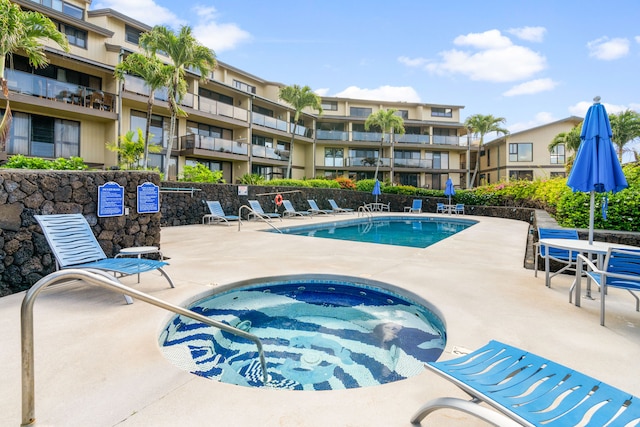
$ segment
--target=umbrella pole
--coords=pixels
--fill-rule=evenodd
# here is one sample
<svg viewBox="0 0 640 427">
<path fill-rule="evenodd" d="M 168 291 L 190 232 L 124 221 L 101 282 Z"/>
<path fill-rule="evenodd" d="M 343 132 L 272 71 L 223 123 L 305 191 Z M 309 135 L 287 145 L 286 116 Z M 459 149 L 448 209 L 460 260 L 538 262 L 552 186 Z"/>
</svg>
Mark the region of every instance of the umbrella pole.
<svg viewBox="0 0 640 427">
<path fill-rule="evenodd" d="M 589 232 L 588 236 L 590 245 L 593 244 L 594 219 L 595 203 L 595 191 L 591 189 L 590 196 L 590 206 L 589 227 Z"/>
</svg>

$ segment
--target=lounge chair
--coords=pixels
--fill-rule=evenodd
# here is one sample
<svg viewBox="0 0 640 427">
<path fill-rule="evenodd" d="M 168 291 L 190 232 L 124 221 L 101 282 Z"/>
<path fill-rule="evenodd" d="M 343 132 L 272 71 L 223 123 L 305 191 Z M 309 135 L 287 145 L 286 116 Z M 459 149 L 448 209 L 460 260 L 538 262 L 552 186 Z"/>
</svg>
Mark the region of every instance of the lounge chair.
<svg viewBox="0 0 640 427">
<path fill-rule="evenodd" d="M 539 258 L 545 259 L 545 286 L 550 287 L 550 280 L 554 276 L 568 270 L 576 272 L 576 263 L 578 252 L 551 247 L 547 247 L 536 242 L 537 249 L 534 263 L 534 277 L 537 277 L 538 267 L 538 262 Z M 578 231 L 574 229 L 562 229 L 538 228 L 538 233 L 539 239 L 556 238 L 579 240 Z M 550 273 L 549 262 L 554 261 L 565 265 L 555 272 Z"/>
<path fill-rule="evenodd" d="M 456 214 L 465 214 L 465 208 L 464 204 L 459 203 L 455 205 L 455 206 L 453 209 L 453 213 Z"/>
<path fill-rule="evenodd" d="M 310 215 L 310 213 L 305 211 L 296 211 L 292 204 L 290 200 L 283 200 L 282 203 L 285 209 L 282 215 L 284 217 L 306 217 Z"/>
<path fill-rule="evenodd" d="M 275 218 L 282 220 L 280 213 L 266 213 L 262 208 L 260 204 L 257 200 L 248 200 L 251 210 L 248 215 L 249 219 L 254 218 L 263 219 L 261 220 L 269 221 Z"/>
<path fill-rule="evenodd" d="M 317 214 L 332 214 L 335 212 L 334 211 L 326 209 L 320 209 L 315 201 L 316 200 L 309 199 L 311 200 L 307 200 L 310 207 L 309 211 L 312 215 Z"/>
<path fill-rule="evenodd" d="M 448 210 L 445 204 L 443 203 L 437 203 L 436 209 L 436 213 L 443 213 L 443 214 L 448 212 Z"/>
<path fill-rule="evenodd" d="M 453 383 L 471 396 L 471 400 L 447 397 L 438 398 L 423 405 L 412 417 L 411 422 L 417 424 L 428 415 L 436 410 L 445 408 L 463 411 L 496 426 L 572 426 L 576 425 L 603 426 L 624 426 L 633 421 L 640 419 L 640 402 L 638 398 L 572 369 L 523 350 L 492 340 L 485 346 L 467 355 L 451 360 L 439 362 L 429 362 L 425 366 Z M 482 401 L 498 411 L 479 405 Z"/>
<path fill-rule="evenodd" d="M 606 256 L 604 263 L 604 267 L 600 269 L 587 257 L 581 254 L 578 255 L 579 260 L 583 262 L 586 267 L 587 280 L 593 280 L 600 286 L 601 304 L 600 324 L 604 327 L 605 319 L 605 299 L 608 287 L 626 289 L 636 299 L 636 311 L 640 311 L 640 300 L 634 292 L 640 291 L 640 250 L 635 250 L 610 248 Z"/>
<path fill-rule="evenodd" d="M 330 204 L 332 210 L 336 213 L 353 213 L 355 209 L 347 208 L 342 208 L 338 206 L 334 199 L 328 199 L 328 203 Z"/>
<path fill-rule="evenodd" d="M 404 207 L 404 212 L 410 212 L 421 213 L 422 211 L 422 199 L 414 199 L 412 203 L 412 206 L 408 207 Z"/>
<path fill-rule="evenodd" d="M 206 203 L 210 212 L 209 214 L 204 215 L 202 219 L 202 223 L 205 224 L 205 222 L 209 224 L 213 221 L 213 222 L 218 223 L 225 222 L 228 226 L 230 221 L 235 221 L 239 220 L 239 216 L 233 215 L 226 215 L 219 201 L 207 201 Z"/>
<path fill-rule="evenodd" d="M 138 275 L 142 273 L 157 270 L 166 278 L 172 288 L 174 287 L 173 281 L 163 268 L 167 262 L 135 257 L 129 257 L 107 258 L 88 223 L 84 216 L 80 214 L 55 214 L 51 215 L 33 215 L 39 224 L 55 258 L 58 269 L 81 269 L 96 270 L 114 273 L 114 281 L 116 273 L 121 276 Z M 126 303 L 132 303 L 132 298 L 125 296 Z"/>
</svg>

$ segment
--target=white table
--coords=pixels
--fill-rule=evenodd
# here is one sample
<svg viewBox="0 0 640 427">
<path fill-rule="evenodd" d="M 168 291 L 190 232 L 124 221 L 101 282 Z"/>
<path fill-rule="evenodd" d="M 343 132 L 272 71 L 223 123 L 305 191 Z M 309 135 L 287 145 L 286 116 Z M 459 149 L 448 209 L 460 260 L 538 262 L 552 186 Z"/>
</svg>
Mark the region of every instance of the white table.
<svg viewBox="0 0 640 427">
<path fill-rule="evenodd" d="M 538 243 L 541 246 L 550 247 L 578 252 L 584 254 L 588 257 L 596 257 L 598 267 L 602 268 L 603 256 L 607 254 L 609 248 L 632 249 L 639 249 L 638 247 L 616 243 L 597 241 L 593 241 L 591 244 L 586 240 L 566 239 L 556 238 L 551 238 L 547 239 L 540 239 Z M 576 277 L 570 290 L 569 301 L 571 302 L 572 291 L 575 291 L 575 305 L 580 307 L 581 289 L 582 261 L 578 257 L 576 268 Z M 545 251 L 545 274 L 547 278 L 549 274 L 549 250 Z M 585 297 L 591 299 L 590 285 L 588 285 Z"/>
<path fill-rule="evenodd" d="M 122 257 L 127 256 L 136 256 L 141 259 L 142 255 L 155 253 L 159 254 L 160 261 L 163 261 L 163 256 L 158 247 L 154 246 L 141 246 L 137 247 L 122 248 L 119 252 L 114 258 Z M 140 275 L 138 272 L 138 284 L 140 281 Z"/>
<path fill-rule="evenodd" d="M 376 202 L 377 203 L 371 203 L 365 204 L 365 207 L 372 211 L 382 212 L 383 211 L 390 211 L 390 204 L 388 204 Z"/>
</svg>

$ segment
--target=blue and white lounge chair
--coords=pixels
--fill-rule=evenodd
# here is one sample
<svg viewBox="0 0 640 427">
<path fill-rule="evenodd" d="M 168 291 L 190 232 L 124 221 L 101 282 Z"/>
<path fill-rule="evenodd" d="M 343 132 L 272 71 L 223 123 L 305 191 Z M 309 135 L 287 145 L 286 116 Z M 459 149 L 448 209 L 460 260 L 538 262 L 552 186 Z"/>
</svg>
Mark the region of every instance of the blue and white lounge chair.
<svg viewBox="0 0 640 427">
<path fill-rule="evenodd" d="M 538 262 L 539 258 L 545 259 L 545 286 L 550 287 L 550 281 L 552 277 L 565 271 L 575 271 L 578 252 L 562 249 L 544 246 L 536 242 L 537 250 L 534 262 L 534 276 L 537 277 L 538 267 Z M 577 230 L 573 229 L 562 229 L 538 228 L 538 233 L 539 239 L 556 238 L 579 240 L 579 236 Z M 555 272 L 550 273 L 549 261 L 553 261 L 565 265 Z"/>
<path fill-rule="evenodd" d="M 436 208 L 436 213 L 447 213 L 448 210 L 445 204 L 446 203 L 437 203 Z"/>
<path fill-rule="evenodd" d="M 406 212 L 417 213 L 421 213 L 422 211 L 422 199 L 414 199 L 412 203 L 412 206 L 408 207 L 405 207 L 404 210 Z"/>
<path fill-rule="evenodd" d="M 636 299 L 636 311 L 640 311 L 640 300 L 634 292 L 640 291 L 640 250 L 635 250 L 610 248 L 606 256 L 604 263 L 604 267 L 600 269 L 588 258 L 581 254 L 577 256 L 586 266 L 586 270 L 587 280 L 594 280 L 600 286 L 601 306 L 600 324 L 604 327 L 605 319 L 605 299 L 608 287 L 626 289 Z"/>
<path fill-rule="evenodd" d="M 282 215 L 284 217 L 306 217 L 310 215 L 310 213 L 305 211 L 296 211 L 292 204 L 290 200 L 283 200 L 282 202 L 285 210 L 284 211 Z"/>
<path fill-rule="evenodd" d="M 307 200 L 310 207 L 309 211 L 312 215 L 315 214 L 332 214 L 335 212 L 334 211 L 327 209 L 320 209 L 317 204 L 315 200 L 309 199 L 311 200 Z"/>
<path fill-rule="evenodd" d="M 600 426 L 625 426 L 640 419 L 640 399 L 591 377 L 559 364 L 531 353 L 496 341 L 491 341 L 485 346 L 467 355 L 451 360 L 427 363 L 426 367 L 455 384 L 471 397 L 470 401 L 457 398 L 446 397 L 434 399 L 421 407 L 410 420 L 414 424 L 418 424 L 428 415 L 436 410 L 445 408 L 463 411 L 496 426 L 573 426 L 577 425 Z M 479 405 L 482 401 L 498 411 Z"/>
<path fill-rule="evenodd" d="M 460 203 L 457 203 L 453 209 L 453 213 L 456 214 L 465 214 L 465 208 L 464 204 Z"/>
<path fill-rule="evenodd" d="M 58 269 L 85 269 L 112 272 L 121 276 L 138 275 L 142 273 L 157 270 L 167 279 L 171 287 L 174 287 L 173 281 L 163 268 L 167 262 L 135 257 L 108 258 L 102 249 L 87 221 L 82 214 L 55 214 L 53 215 L 33 215 L 39 224 L 55 258 Z M 132 303 L 131 297 L 125 296 L 127 303 Z"/>
<path fill-rule="evenodd" d="M 333 212 L 338 213 L 353 213 L 355 209 L 347 208 L 342 208 L 338 206 L 334 199 L 328 199 L 328 203 L 329 203 Z"/>
<path fill-rule="evenodd" d="M 202 223 L 205 224 L 205 222 L 209 224 L 213 221 L 213 222 L 218 223 L 225 222 L 228 226 L 230 221 L 235 221 L 239 220 L 239 217 L 235 215 L 226 215 L 219 201 L 207 201 L 206 203 L 210 212 L 209 214 L 204 215 L 202 219 Z"/>
<path fill-rule="evenodd" d="M 269 221 L 275 218 L 282 220 L 280 213 L 268 213 L 263 210 L 260 204 L 257 200 L 248 200 L 251 210 L 251 211 L 248 215 L 249 219 L 254 218 L 263 219 L 261 220 Z"/>
</svg>

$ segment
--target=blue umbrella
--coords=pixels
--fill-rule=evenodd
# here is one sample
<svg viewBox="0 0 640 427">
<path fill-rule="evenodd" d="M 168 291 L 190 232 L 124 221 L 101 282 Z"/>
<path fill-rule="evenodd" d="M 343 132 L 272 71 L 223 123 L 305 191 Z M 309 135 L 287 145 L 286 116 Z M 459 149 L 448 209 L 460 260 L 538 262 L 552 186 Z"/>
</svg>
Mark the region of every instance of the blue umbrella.
<svg viewBox="0 0 640 427">
<path fill-rule="evenodd" d="M 381 188 L 380 183 L 381 182 L 376 179 L 372 192 L 373 195 L 375 195 L 375 201 L 377 204 L 378 200 L 378 196 L 381 194 Z"/>
<path fill-rule="evenodd" d="M 617 192 L 628 186 L 611 139 L 612 133 L 608 116 L 604 106 L 600 104 L 600 97 L 596 97 L 593 104 L 589 109 L 582 125 L 581 142 L 572 168 L 566 184 L 574 191 L 590 192 L 589 244 L 593 244 L 594 214 L 594 193 Z"/>
<path fill-rule="evenodd" d="M 449 197 L 449 205 L 451 205 L 451 196 L 455 195 L 455 190 L 454 185 L 451 178 L 447 179 L 445 188 L 444 195 Z"/>
</svg>

